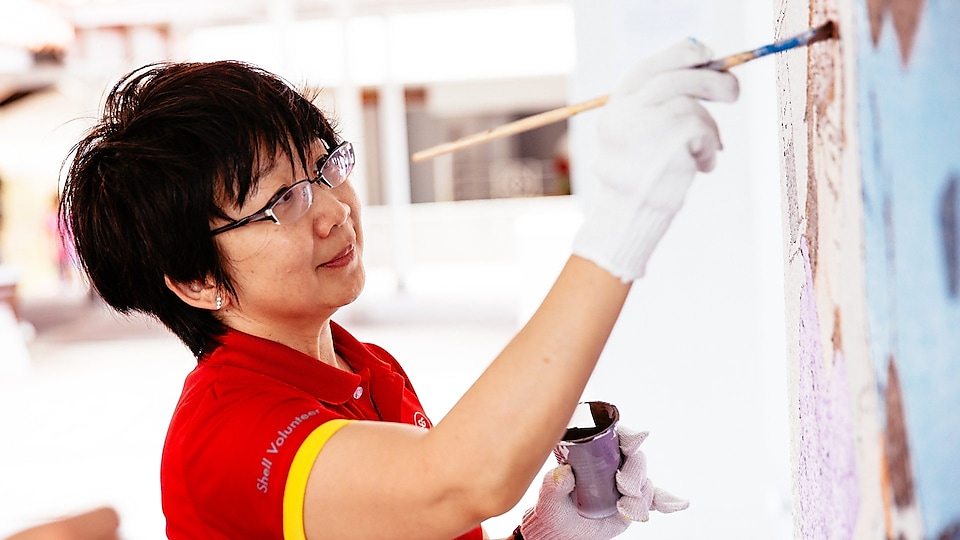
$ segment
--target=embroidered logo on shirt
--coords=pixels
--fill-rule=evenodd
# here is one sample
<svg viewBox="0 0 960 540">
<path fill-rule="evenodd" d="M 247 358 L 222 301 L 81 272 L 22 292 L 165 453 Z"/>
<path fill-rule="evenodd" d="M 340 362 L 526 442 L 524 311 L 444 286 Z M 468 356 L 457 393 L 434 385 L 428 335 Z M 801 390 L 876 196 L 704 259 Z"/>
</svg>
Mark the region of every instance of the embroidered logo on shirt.
<svg viewBox="0 0 960 540">
<path fill-rule="evenodd" d="M 299 425 L 304 421 L 320 413 L 320 409 L 315 409 L 299 415 L 290 422 L 286 428 L 277 431 L 277 437 L 267 448 L 259 466 L 263 467 L 261 476 L 257 480 L 256 486 L 257 490 L 263 493 L 268 493 L 270 473 L 273 463 L 270 457 L 275 457 L 288 438 Z"/>
<path fill-rule="evenodd" d="M 414 424 L 424 429 L 428 429 L 432 427 L 430 422 L 422 412 L 418 411 L 414 415 Z"/>
</svg>

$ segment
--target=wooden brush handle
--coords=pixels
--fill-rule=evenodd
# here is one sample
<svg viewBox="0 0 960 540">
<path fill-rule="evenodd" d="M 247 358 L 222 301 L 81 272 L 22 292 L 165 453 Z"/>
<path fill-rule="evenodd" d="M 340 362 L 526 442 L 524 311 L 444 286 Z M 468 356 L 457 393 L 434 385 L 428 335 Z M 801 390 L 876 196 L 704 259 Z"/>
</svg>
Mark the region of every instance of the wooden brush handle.
<svg viewBox="0 0 960 540">
<path fill-rule="evenodd" d="M 566 119 L 585 111 L 601 107 L 607 103 L 609 96 L 605 95 L 590 100 L 544 112 L 458 139 L 454 141 L 438 145 L 415 153 L 411 158 L 413 162 L 420 162 L 443 154 L 452 152 L 500 138 L 527 131 Z"/>
</svg>

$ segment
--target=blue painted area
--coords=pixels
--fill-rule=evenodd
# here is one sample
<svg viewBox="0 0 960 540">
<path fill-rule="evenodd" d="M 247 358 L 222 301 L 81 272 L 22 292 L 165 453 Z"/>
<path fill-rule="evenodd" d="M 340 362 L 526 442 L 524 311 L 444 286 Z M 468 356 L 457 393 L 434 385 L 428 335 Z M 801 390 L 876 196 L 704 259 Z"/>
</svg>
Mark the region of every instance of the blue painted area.
<svg viewBox="0 0 960 540">
<path fill-rule="evenodd" d="M 895 357 L 900 374 L 915 484 L 926 536 L 933 539 L 952 523 L 960 522 L 960 467 L 956 466 L 960 453 L 960 299 L 951 288 L 951 279 L 956 280 L 956 260 L 958 231 L 950 231 L 950 205 L 956 204 L 956 180 L 960 175 L 960 43 L 955 34 L 960 25 L 960 1 L 926 0 L 909 62 L 904 66 L 889 13 L 876 48 L 871 41 L 865 0 L 857 0 L 858 27 L 855 35 L 845 39 L 857 39 L 859 128 L 864 199 L 865 253 L 871 348 L 882 399 L 888 358 Z M 960 215 L 960 208 L 952 208 L 953 216 Z"/>
</svg>

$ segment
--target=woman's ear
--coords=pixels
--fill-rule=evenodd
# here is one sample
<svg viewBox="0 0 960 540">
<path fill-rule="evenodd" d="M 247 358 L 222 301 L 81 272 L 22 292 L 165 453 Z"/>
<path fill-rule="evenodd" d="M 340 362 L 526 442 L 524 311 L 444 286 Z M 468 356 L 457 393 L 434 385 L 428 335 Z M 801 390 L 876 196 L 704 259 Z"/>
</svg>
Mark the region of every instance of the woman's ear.
<svg viewBox="0 0 960 540">
<path fill-rule="evenodd" d="M 222 300 L 219 294 L 219 290 L 212 281 L 208 281 L 202 282 L 198 280 L 194 280 L 187 282 L 175 281 L 165 275 L 164 280 L 166 286 L 184 302 L 189 305 L 200 309 L 213 310 L 219 310 L 222 304 Z"/>
</svg>

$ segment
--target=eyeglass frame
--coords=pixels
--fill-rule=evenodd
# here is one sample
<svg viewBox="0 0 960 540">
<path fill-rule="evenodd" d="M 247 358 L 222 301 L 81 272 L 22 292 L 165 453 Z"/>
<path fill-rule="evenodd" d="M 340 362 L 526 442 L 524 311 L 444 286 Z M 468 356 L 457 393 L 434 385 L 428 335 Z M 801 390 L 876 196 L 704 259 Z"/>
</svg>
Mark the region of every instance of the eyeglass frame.
<svg viewBox="0 0 960 540">
<path fill-rule="evenodd" d="M 348 141 L 342 141 L 316 161 L 315 169 L 318 175 L 313 178 L 309 177 L 296 182 L 286 188 L 276 192 L 266 204 L 256 212 L 210 231 L 211 237 L 243 226 L 252 223 L 269 220 L 277 225 L 281 225 L 272 208 L 286 195 L 305 182 L 312 184 L 322 184 L 332 189 L 346 181 L 355 164 L 355 158 L 338 184 L 334 185 L 322 174 L 323 168 L 332 156 L 343 149 L 349 150 L 353 155 L 353 144 Z M 313 201 L 311 196 L 311 201 L 307 208 L 312 206 Z M 321 140 L 325 147 L 328 146 L 326 142 Z"/>
</svg>

